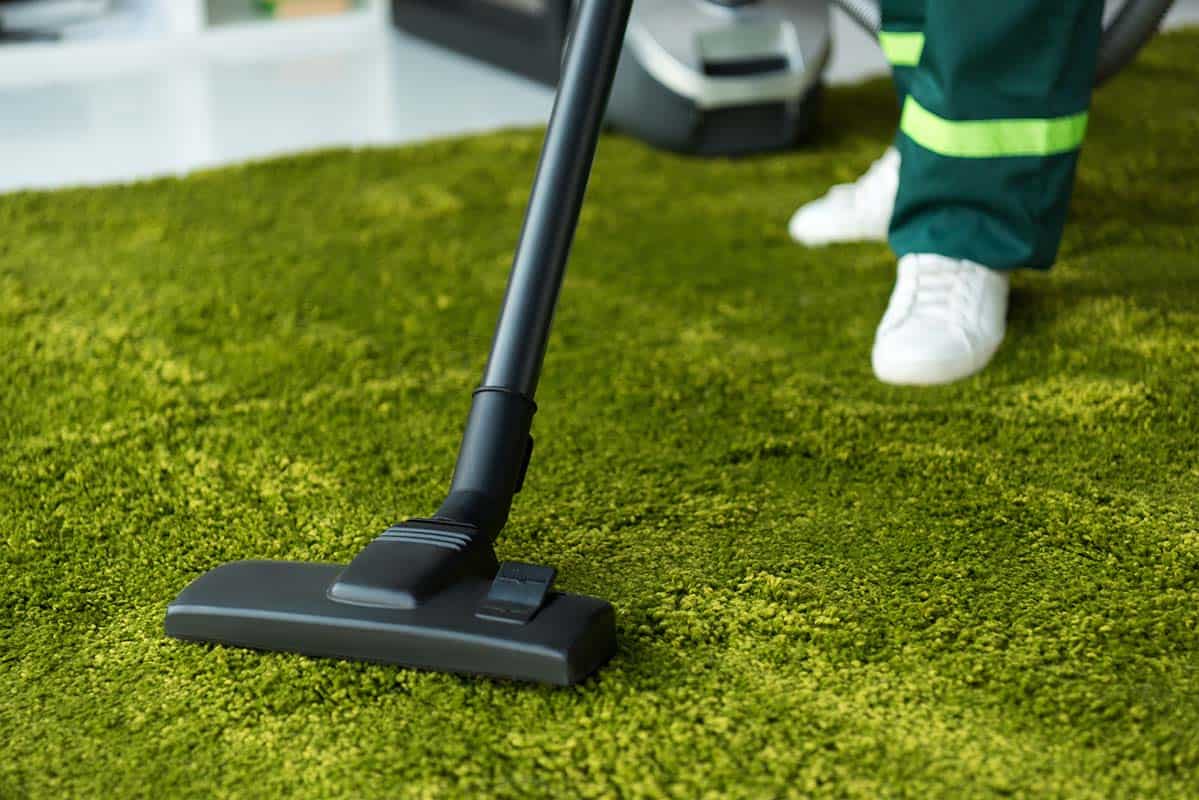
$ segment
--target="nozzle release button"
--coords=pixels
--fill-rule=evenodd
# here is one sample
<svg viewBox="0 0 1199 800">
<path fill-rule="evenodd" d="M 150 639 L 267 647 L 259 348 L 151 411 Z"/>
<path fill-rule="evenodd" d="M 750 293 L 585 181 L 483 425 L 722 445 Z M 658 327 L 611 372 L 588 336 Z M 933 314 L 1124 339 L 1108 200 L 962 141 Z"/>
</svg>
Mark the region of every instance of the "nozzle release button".
<svg viewBox="0 0 1199 800">
<path fill-rule="evenodd" d="M 557 572 L 553 567 L 516 562 L 503 562 L 488 593 L 476 613 L 478 618 L 521 624 L 529 622 L 543 606 Z"/>
</svg>

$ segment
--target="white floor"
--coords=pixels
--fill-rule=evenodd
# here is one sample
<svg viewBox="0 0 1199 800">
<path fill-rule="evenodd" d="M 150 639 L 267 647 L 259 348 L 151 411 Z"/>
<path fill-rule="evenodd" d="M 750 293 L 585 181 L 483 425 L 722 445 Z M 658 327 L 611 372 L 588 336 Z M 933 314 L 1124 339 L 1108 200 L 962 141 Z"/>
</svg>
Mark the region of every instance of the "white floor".
<svg viewBox="0 0 1199 800">
<path fill-rule="evenodd" d="M 223 51 L 218 55 L 181 54 L 152 66 L 105 75 L 39 81 L 36 75 L 0 77 L 0 191 L 126 181 L 322 147 L 380 145 L 544 121 L 553 99 L 549 90 L 385 28 L 349 34 L 298 55 Z M 838 14 L 835 57 L 829 73 L 833 82 L 851 81 L 887 70 L 875 44 Z M 1180 0 L 1169 21 L 1173 25 L 1199 23 L 1199 0 Z"/>
</svg>

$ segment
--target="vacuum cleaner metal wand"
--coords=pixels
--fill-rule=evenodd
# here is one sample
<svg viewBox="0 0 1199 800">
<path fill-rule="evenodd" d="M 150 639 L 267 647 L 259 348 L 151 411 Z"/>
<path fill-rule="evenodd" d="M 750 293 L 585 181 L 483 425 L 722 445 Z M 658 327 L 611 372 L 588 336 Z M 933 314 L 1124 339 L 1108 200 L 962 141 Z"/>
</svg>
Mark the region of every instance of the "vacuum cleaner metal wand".
<svg viewBox="0 0 1199 800">
<path fill-rule="evenodd" d="M 633 0 L 581 0 L 527 213 L 483 383 L 475 393 L 448 497 L 432 519 L 411 519 L 386 529 L 347 566 L 288 562 L 246 561 L 223 565 L 198 577 L 167 607 L 166 633 L 182 639 L 398 664 L 433 670 L 483 674 L 565 685 L 581 680 L 608 660 L 615 651 L 614 610 L 605 600 L 551 591 L 554 569 L 529 564 L 497 562 L 492 543 L 506 522 L 514 495 L 520 490 L 532 451 L 533 398 Z"/>
</svg>

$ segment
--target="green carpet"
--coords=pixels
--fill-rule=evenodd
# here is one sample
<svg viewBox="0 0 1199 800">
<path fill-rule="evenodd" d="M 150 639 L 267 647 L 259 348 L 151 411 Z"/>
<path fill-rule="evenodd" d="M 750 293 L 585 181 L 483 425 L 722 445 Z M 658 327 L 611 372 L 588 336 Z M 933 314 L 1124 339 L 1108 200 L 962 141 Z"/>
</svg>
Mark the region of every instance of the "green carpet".
<svg viewBox="0 0 1199 800">
<path fill-rule="evenodd" d="M 1199 155 L 1199 31 L 1161 38 L 1130 72 L 1099 93 L 1060 265 L 1051 273 L 1017 278 L 1008 342 L 983 376 L 946 389 L 900 391 L 871 380 L 868 350 L 892 281 L 893 260 L 883 245 L 805 251 L 786 240 L 785 222 L 796 204 L 861 171 L 885 146 L 896 115 L 887 82 L 829 92 L 825 131 L 811 150 L 737 161 L 681 159 L 616 136 L 603 141 L 541 388 L 537 456 L 499 553 L 557 565 L 564 589 L 608 596 L 618 608 L 620 649 L 611 666 L 579 688 L 563 690 L 177 643 L 161 633 L 165 604 L 193 577 L 220 562 L 248 557 L 345 561 L 391 521 L 433 510 L 447 483 L 470 392 L 481 372 L 541 135 L 525 130 L 386 151 L 326 153 L 123 187 L 3 196 L 0 209 L 0 797 L 862 797 L 1199 797 Z"/>
</svg>

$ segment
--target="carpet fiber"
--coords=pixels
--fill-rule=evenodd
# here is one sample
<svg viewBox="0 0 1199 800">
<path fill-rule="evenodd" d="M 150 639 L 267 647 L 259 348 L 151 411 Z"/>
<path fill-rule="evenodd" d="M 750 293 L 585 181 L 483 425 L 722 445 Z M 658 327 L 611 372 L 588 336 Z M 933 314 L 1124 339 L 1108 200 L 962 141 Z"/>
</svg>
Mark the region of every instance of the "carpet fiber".
<svg viewBox="0 0 1199 800">
<path fill-rule="evenodd" d="M 1199 31 L 1161 38 L 1130 72 L 1099 93 L 1061 260 L 1052 273 L 1017 277 L 1008 340 L 985 375 L 945 389 L 900 391 L 872 381 L 867 353 L 892 281 L 893 259 L 880 244 L 805 251 L 786 240 L 785 220 L 797 204 L 860 172 L 886 145 L 896 114 L 887 82 L 830 91 L 822 137 L 802 152 L 734 161 L 681 159 L 614 135 L 603 140 L 541 387 L 537 455 L 499 554 L 557 565 L 564 589 L 608 596 L 618 609 L 619 655 L 599 676 L 570 691 L 179 643 L 162 635 L 164 606 L 194 576 L 223 561 L 252 558 L 346 561 L 391 521 L 432 511 L 447 483 L 471 391 L 480 374 L 540 142 L 539 131 L 516 131 L 388 151 L 323 153 L 125 187 L 3 196 L 0 214 L 0 797 L 862 797 L 1179 797 L 1199 795 L 1199 173 Z"/>
</svg>

